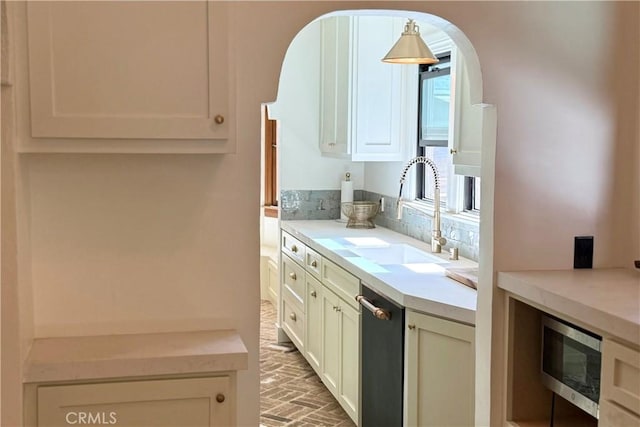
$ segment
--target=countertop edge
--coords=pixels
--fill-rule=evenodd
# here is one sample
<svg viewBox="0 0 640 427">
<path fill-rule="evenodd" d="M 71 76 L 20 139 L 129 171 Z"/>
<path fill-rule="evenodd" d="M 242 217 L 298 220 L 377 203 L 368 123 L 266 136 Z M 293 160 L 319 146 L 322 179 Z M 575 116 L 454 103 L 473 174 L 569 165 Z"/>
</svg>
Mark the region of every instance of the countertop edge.
<svg viewBox="0 0 640 427">
<path fill-rule="evenodd" d="M 497 276 L 498 287 L 526 302 L 530 302 L 539 306 L 543 309 L 548 309 L 557 315 L 569 317 L 582 324 L 586 327 L 603 336 L 620 339 L 640 347 L 640 321 L 634 321 L 604 310 L 600 307 L 585 303 L 537 285 L 535 280 L 526 280 L 531 275 L 547 275 L 547 283 L 551 284 L 558 275 L 568 274 L 568 270 L 553 270 L 551 271 L 519 271 L 499 272 Z M 591 270 L 603 275 L 607 272 L 619 272 L 627 269 L 611 269 Z M 628 298 L 624 296 L 620 297 L 624 300 Z M 610 286 L 608 281 L 605 285 Z"/>
<path fill-rule="evenodd" d="M 166 333 L 70 337 L 36 338 L 26 359 L 23 377 L 23 383 L 82 381 L 185 374 L 199 375 L 244 370 L 248 369 L 248 351 L 237 331 L 225 330 L 223 331 L 192 331 Z M 169 345 L 164 353 L 160 347 L 157 354 L 150 355 L 145 343 L 150 339 L 156 343 L 177 338 L 188 338 L 191 349 L 181 349 L 178 355 Z M 86 351 L 97 342 L 101 345 L 98 351 L 105 351 L 100 357 L 74 357 L 73 353 Z M 47 349 L 61 347 L 53 356 L 46 358 Z M 109 344 L 110 340 L 124 341 L 116 344 Z M 136 345 L 137 337 L 142 342 Z"/>
</svg>

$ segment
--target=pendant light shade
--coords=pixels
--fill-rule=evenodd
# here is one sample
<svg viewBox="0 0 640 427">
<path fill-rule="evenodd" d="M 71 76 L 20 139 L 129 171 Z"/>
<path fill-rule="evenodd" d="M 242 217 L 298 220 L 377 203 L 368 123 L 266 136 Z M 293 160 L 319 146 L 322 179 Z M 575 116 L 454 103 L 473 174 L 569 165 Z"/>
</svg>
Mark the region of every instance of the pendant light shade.
<svg viewBox="0 0 640 427">
<path fill-rule="evenodd" d="M 419 28 L 413 19 L 409 19 L 400 38 L 381 61 L 389 63 L 412 64 L 433 64 L 439 61 L 433 54 L 421 37 L 419 32 Z"/>
</svg>

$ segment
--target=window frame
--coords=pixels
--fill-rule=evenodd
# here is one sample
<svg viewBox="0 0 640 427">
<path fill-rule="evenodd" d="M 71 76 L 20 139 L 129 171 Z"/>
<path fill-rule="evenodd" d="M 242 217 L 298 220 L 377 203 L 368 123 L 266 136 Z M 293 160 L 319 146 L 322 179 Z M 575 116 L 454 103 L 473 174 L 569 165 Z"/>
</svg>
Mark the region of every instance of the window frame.
<svg viewBox="0 0 640 427">
<path fill-rule="evenodd" d="M 423 140 L 421 127 L 423 90 L 423 83 L 426 79 L 439 77 L 443 75 L 450 75 L 455 68 L 455 53 L 453 49 L 435 55 L 442 61 L 446 60 L 449 64 L 447 68 L 435 70 L 431 68 L 438 68 L 436 64 L 428 65 L 424 64 L 419 66 L 418 83 L 417 142 L 416 147 L 417 155 L 424 156 L 428 147 L 434 147 L 449 148 L 450 152 L 453 146 L 453 128 L 455 121 L 455 101 L 456 97 L 455 88 L 452 84 L 450 96 L 450 116 L 448 137 L 446 141 Z M 449 213 L 470 215 L 479 219 L 479 209 L 476 205 L 476 177 L 456 175 L 453 163 L 452 162 L 447 179 L 447 186 L 446 203 L 441 201 L 442 209 Z M 432 208 L 434 204 L 433 199 L 426 197 L 425 193 L 426 165 L 418 164 L 416 168 L 416 179 L 415 188 L 416 202 Z"/>
<path fill-rule="evenodd" d="M 264 186 L 263 190 L 264 204 L 264 216 L 277 218 L 278 214 L 277 157 L 277 120 L 269 119 L 267 107 L 265 105 L 264 110 L 263 136 L 264 144 Z"/>
</svg>

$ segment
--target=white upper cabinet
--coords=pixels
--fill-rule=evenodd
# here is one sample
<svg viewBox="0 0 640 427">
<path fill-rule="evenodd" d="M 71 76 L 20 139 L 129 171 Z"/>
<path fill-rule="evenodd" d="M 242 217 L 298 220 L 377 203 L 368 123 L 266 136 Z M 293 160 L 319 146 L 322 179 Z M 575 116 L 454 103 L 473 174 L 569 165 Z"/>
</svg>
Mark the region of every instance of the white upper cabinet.
<svg viewBox="0 0 640 427">
<path fill-rule="evenodd" d="M 405 125 L 408 113 L 406 99 L 405 75 L 411 66 L 383 63 L 381 60 L 401 34 L 404 23 L 402 18 L 370 16 L 353 17 L 333 17 L 322 20 L 321 51 L 320 137 L 320 149 L 326 155 L 350 155 L 353 161 L 399 161 L 405 158 L 402 141 L 406 140 L 406 128 L 415 131 L 415 126 Z M 414 125 L 417 119 L 412 117 Z"/>
<path fill-rule="evenodd" d="M 351 111 L 349 107 L 351 98 L 349 93 L 351 68 L 350 63 L 350 39 L 351 17 L 344 16 L 328 18 L 321 21 L 321 32 L 320 49 L 321 53 L 320 82 L 320 149 L 323 154 L 344 155 L 351 153 L 350 136 L 350 117 Z"/>
<path fill-rule="evenodd" d="M 37 138 L 128 139 L 227 140 L 233 128 L 232 93 L 232 73 L 228 45 L 228 7 L 225 2 L 203 1 L 175 2 L 66 2 L 29 2 L 27 7 L 29 68 L 29 85 L 31 100 L 31 137 Z"/>
<path fill-rule="evenodd" d="M 468 73 L 465 58 L 454 50 L 452 61 L 452 74 L 454 78 L 452 82 L 454 99 L 452 151 L 455 173 L 459 175 L 474 176 L 480 176 L 481 164 L 481 148 L 484 141 L 495 141 L 497 121 L 495 106 L 486 104 L 472 104 L 469 95 L 470 91 Z"/>
</svg>

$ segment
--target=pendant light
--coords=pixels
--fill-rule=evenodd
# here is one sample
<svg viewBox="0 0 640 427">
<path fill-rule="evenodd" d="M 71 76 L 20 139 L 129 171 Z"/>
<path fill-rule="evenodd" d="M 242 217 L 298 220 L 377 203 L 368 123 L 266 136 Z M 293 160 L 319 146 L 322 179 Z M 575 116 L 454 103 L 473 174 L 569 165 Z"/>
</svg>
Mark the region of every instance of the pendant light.
<svg viewBox="0 0 640 427">
<path fill-rule="evenodd" d="M 400 38 L 381 61 L 389 63 L 412 64 L 433 64 L 439 61 L 433 54 L 420 35 L 418 26 L 413 19 L 409 19 Z"/>
</svg>

